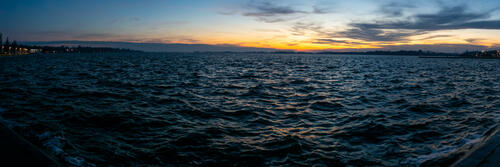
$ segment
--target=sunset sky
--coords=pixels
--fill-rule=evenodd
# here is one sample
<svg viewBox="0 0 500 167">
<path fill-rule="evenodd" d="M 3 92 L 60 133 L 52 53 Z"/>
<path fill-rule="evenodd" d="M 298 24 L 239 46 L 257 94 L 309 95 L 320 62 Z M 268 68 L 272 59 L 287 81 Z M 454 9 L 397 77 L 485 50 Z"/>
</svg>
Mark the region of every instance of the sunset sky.
<svg viewBox="0 0 500 167">
<path fill-rule="evenodd" d="M 69 1 L 51 0 L 17 0 L 2 3 L 0 7 L 0 31 L 10 38 L 20 41 L 66 41 L 70 40 L 87 41 L 109 41 L 147 43 L 172 43 L 230 45 L 306 51 L 325 50 L 406 49 L 444 50 L 448 51 L 481 48 L 498 48 L 500 44 L 500 0 L 427 0 L 411 1 L 389 0 L 351 0 L 347 1 L 321 0 L 197 0 L 73 0 Z"/>
</svg>

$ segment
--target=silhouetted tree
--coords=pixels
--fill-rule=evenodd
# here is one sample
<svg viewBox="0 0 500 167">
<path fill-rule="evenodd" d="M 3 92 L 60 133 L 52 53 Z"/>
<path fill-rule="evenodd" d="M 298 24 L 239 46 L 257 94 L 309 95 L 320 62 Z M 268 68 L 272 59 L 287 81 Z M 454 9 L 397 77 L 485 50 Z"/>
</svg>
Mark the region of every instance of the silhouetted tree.
<svg viewBox="0 0 500 167">
<path fill-rule="evenodd" d="M 18 47 L 17 42 L 15 39 L 12 44 L 12 46 L 13 54 L 17 54 L 18 52 Z"/>
<path fill-rule="evenodd" d="M 4 51 L 3 46 L 3 35 L 4 34 L 0 33 L 0 54 L 3 54 Z"/>
<path fill-rule="evenodd" d="M 5 43 L 5 46 L 7 54 L 11 53 L 10 52 L 10 50 L 9 46 L 10 48 L 9 39 L 7 36 Z"/>
</svg>

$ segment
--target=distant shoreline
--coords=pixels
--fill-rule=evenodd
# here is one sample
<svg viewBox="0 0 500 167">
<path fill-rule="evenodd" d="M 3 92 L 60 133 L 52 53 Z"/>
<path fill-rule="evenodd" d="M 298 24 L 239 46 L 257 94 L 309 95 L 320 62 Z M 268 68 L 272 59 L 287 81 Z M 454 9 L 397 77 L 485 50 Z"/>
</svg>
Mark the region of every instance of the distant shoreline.
<svg viewBox="0 0 500 167">
<path fill-rule="evenodd" d="M 0 57 L 4 57 L 5 55 L 5 57 L 10 56 L 16 56 L 29 55 L 34 55 L 32 54 L 0 54 Z"/>
<path fill-rule="evenodd" d="M 499 58 L 491 57 L 469 57 L 453 56 L 419 56 L 419 58 L 439 58 L 454 59 L 500 59 L 500 56 Z"/>
<path fill-rule="evenodd" d="M 500 59 L 500 57 L 485 57 L 463 56 L 458 55 L 460 54 L 448 53 L 437 53 L 433 52 L 428 56 L 415 54 L 415 52 L 411 51 L 403 51 L 410 53 L 401 53 L 402 51 L 398 51 L 394 52 L 390 51 L 384 51 L 362 52 L 224 52 L 226 51 L 218 52 L 201 52 L 197 51 L 189 52 L 145 52 L 130 50 L 126 51 L 120 50 L 116 52 L 109 51 L 111 52 L 66 52 L 44 53 L 36 53 L 14 54 L 0 54 L 0 57 L 21 56 L 28 56 L 60 54 L 91 54 L 114 53 L 143 53 L 156 54 L 154 53 L 163 54 L 175 54 L 173 53 L 182 54 L 194 54 L 198 53 L 203 54 L 215 54 L 219 53 L 224 54 L 241 54 L 239 53 L 248 54 L 286 54 L 297 55 L 301 54 L 320 55 L 356 55 L 379 56 L 405 56 L 416 57 L 426 59 Z"/>
</svg>

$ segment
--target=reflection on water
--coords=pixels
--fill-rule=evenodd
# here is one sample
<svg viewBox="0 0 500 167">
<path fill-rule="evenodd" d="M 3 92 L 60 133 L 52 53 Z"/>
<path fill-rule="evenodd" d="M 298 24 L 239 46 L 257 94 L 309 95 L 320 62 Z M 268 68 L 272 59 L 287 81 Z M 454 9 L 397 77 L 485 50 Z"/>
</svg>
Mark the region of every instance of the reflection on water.
<svg viewBox="0 0 500 167">
<path fill-rule="evenodd" d="M 497 124 L 500 105 L 500 60 L 442 59 L 420 59 L 415 57 L 335 55 L 183 54 L 160 54 L 126 55 L 105 54 L 101 55 L 59 55 L 24 57 L 0 57 L 0 107 L 6 109 L 0 113 L 6 123 L 21 132 L 31 141 L 47 150 L 69 164 L 81 166 L 94 165 L 183 165 L 187 166 L 233 164 L 238 166 L 277 165 L 289 165 L 364 166 L 368 165 L 397 166 L 413 166 L 454 151 L 465 144 L 481 138 L 488 129 Z"/>
</svg>

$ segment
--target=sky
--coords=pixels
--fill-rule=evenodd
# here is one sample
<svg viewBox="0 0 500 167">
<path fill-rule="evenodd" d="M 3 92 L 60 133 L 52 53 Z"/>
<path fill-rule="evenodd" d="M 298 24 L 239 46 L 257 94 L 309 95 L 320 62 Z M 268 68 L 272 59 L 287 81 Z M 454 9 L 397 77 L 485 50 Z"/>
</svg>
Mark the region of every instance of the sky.
<svg viewBox="0 0 500 167">
<path fill-rule="evenodd" d="M 12 39 L 19 41 L 111 41 L 115 42 L 203 44 L 280 49 L 302 51 L 316 51 L 320 50 L 339 51 L 374 50 L 414 50 L 418 49 L 438 51 L 459 52 L 464 50 L 497 49 L 500 45 L 500 0 L 424 0 L 412 1 L 390 0 L 225 0 L 73 0 L 69 1 L 55 0 L 17 0 L 2 2 L 0 9 L 0 32 Z"/>
</svg>

